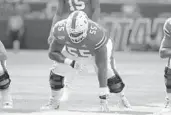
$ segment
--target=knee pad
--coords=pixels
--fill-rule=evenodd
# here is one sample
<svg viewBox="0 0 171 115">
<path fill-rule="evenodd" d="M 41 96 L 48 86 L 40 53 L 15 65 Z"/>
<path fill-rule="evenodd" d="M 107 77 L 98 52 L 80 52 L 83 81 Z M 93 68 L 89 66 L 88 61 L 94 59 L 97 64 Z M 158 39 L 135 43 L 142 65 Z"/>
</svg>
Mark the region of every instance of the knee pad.
<svg viewBox="0 0 171 115">
<path fill-rule="evenodd" d="M 64 76 L 58 75 L 54 73 L 51 71 L 50 76 L 50 80 L 49 78 L 50 85 L 52 90 L 59 90 L 64 87 Z"/>
<path fill-rule="evenodd" d="M 164 76 L 165 78 L 165 82 L 167 93 L 171 93 L 171 68 L 170 68 L 166 66 L 165 68 L 165 72 Z"/>
<path fill-rule="evenodd" d="M 124 89 L 125 85 L 122 80 L 120 76 L 119 75 L 115 75 L 117 76 L 114 76 L 108 79 L 108 83 L 107 84 L 110 91 L 110 93 L 119 93 Z"/>
<path fill-rule="evenodd" d="M 6 89 L 10 86 L 11 80 L 7 71 L 5 71 L 3 75 L 0 76 L 0 90 L 2 90 Z"/>
</svg>

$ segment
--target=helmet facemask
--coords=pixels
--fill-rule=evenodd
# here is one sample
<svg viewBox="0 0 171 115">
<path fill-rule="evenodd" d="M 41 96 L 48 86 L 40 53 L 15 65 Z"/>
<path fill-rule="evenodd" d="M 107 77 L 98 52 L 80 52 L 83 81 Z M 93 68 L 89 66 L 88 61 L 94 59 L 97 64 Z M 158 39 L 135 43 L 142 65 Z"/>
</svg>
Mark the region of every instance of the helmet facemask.
<svg viewBox="0 0 171 115">
<path fill-rule="evenodd" d="M 68 17 L 66 27 L 67 32 L 69 37 L 73 43 L 79 43 L 85 39 L 87 35 L 88 27 L 88 18 L 86 14 L 84 12 L 80 11 L 76 11 L 74 12 Z"/>
</svg>

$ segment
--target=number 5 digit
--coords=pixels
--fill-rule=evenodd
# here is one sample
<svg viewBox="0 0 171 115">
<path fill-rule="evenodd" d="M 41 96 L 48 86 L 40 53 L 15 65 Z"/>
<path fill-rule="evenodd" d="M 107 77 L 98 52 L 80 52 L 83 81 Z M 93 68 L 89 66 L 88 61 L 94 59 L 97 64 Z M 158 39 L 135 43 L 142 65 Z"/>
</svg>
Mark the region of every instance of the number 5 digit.
<svg viewBox="0 0 171 115">
<path fill-rule="evenodd" d="M 77 0 L 69 0 L 68 2 L 70 6 L 70 10 L 72 11 L 77 10 L 83 10 L 85 7 L 85 3 L 83 1 Z M 74 5 L 75 3 L 75 7 L 74 9 Z M 73 2 L 74 2 L 74 3 L 73 4 Z"/>
<path fill-rule="evenodd" d="M 91 25 L 90 32 L 92 34 L 96 34 L 97 28 L 98 27 L 92 26 Z"/>
<path fill-rule="evenodd" d="M 73 5 L 73 0 L 68 0 L 68 1 L 70 8 L 71 11 L 74 11 L 75 9 Z"/>
</svg>

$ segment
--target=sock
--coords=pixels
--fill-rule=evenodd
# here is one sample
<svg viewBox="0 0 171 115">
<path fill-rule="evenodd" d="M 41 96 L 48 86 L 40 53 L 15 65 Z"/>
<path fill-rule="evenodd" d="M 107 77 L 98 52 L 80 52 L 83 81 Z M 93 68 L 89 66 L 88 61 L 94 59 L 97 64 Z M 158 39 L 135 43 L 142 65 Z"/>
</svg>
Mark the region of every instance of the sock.
<svg viewBox="0 0 171 115">
<path fill-rule="evenodd" d="M 117 97 L 121 98 L 125 96 L 123 91 L 121 91 L 121 92 L 116 94 Z"/>
<path fill-rule="evenodd" d="M 168 99 L 171 100 L 171 93 L 166 93 L 166 98 L 170 98 Z"/>
<path fill-rule="evenodd" d="M 107 95 L 109 94 L 109 90 L 108 87 L 101 87 L 99 90 L 99 94 L 100 96 Z"/>
<path fill-rule="evenodd" d="M 10 86 L 8 89 L 2 90 L 1 91 L 1 95 L 3 100 L 6 101 L 12 101 L 10 90 Z"/>
<path fill-rule="evenodd" d="M 63 94 L 63 89 L 62 89 L 55 91 L 56 90 L 51 90 L 51 97 L 57 100 L 60 100 Z"/>
</svg>

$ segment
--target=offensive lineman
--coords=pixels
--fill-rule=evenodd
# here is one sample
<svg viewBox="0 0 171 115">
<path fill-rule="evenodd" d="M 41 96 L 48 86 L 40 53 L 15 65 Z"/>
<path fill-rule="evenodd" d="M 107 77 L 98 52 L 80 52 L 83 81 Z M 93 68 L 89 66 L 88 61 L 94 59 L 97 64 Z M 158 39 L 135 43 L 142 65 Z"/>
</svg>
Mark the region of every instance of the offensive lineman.
<svg viewBox="0 0 171 115">
<path fill-rule="evenodd" d="M 9 109 L 13 108 L 13 103 L 10 93 L 10 84 L 11 82 L 10 77 L 7 70 L 6 65 L 7 56 L 5 48 L 1 41 L 0 42 L 0 91 L 2 98 L 1 97 L 2 101 L 1 100 L 3 109 Z"/>
<path fill-rule="evenodd" d="M 125 86 L 121 78 L 118 73 L 116 75 L 116 70 L 114 66 L 114 62 L 113 51 L 114 49 L 113 44 L 109 36 L 105 30 L 96 23 L 90 20 L 86 14 L 82 11 L 75 11 L 70 14 L 68 18 L 60 21 L 54 25 L 53 32 L 53 36 L 54 38 L 49 48 L 49 58 L 57 63 L 50 73 L 50 79 L 49 79 L 51 90 L 51 97 L 49 103 L 41 109 L 58 109 L 59 107 L 60 101 L 63 94 L 63 89 L 67 83 L 64 79 L 72 79 L 72 76 L 67 76 L 66 70 L 69 71 L 72 67 L 73 72 L 77 71 L 81 71 L 83 63 L 86 64 L 93 64 L 95 68 L 98 78 L 100 88 L 99 93 L 100 102 L 102 111 L 108 111 L 108 107 L 107 105 L 109 92 L 112 93 L 117 93 L 119 97 L 121 103 L 124 107 L 128 108 L 131 106 L 124 95 L 123 90 Z"/>
<path fill-rule="evenodd" d="M 59 21 L 67 17 L 68 17 L 68 15 L 74 11 L 79 10 L 83 11 L 87 14 L 89 18 L 96 22 L 97 22 L 100 16 L 100 5 L 99 0 L 58 0 L 58 5 L 57 10 L 55 14 L 53 19 L 51 28 Z M 50 30 L 50 35 L 48 39 L 48 43 L 50 43 L 51 42 L 53 37 L 51 37 L 51 32 Z"/>
</svg>

